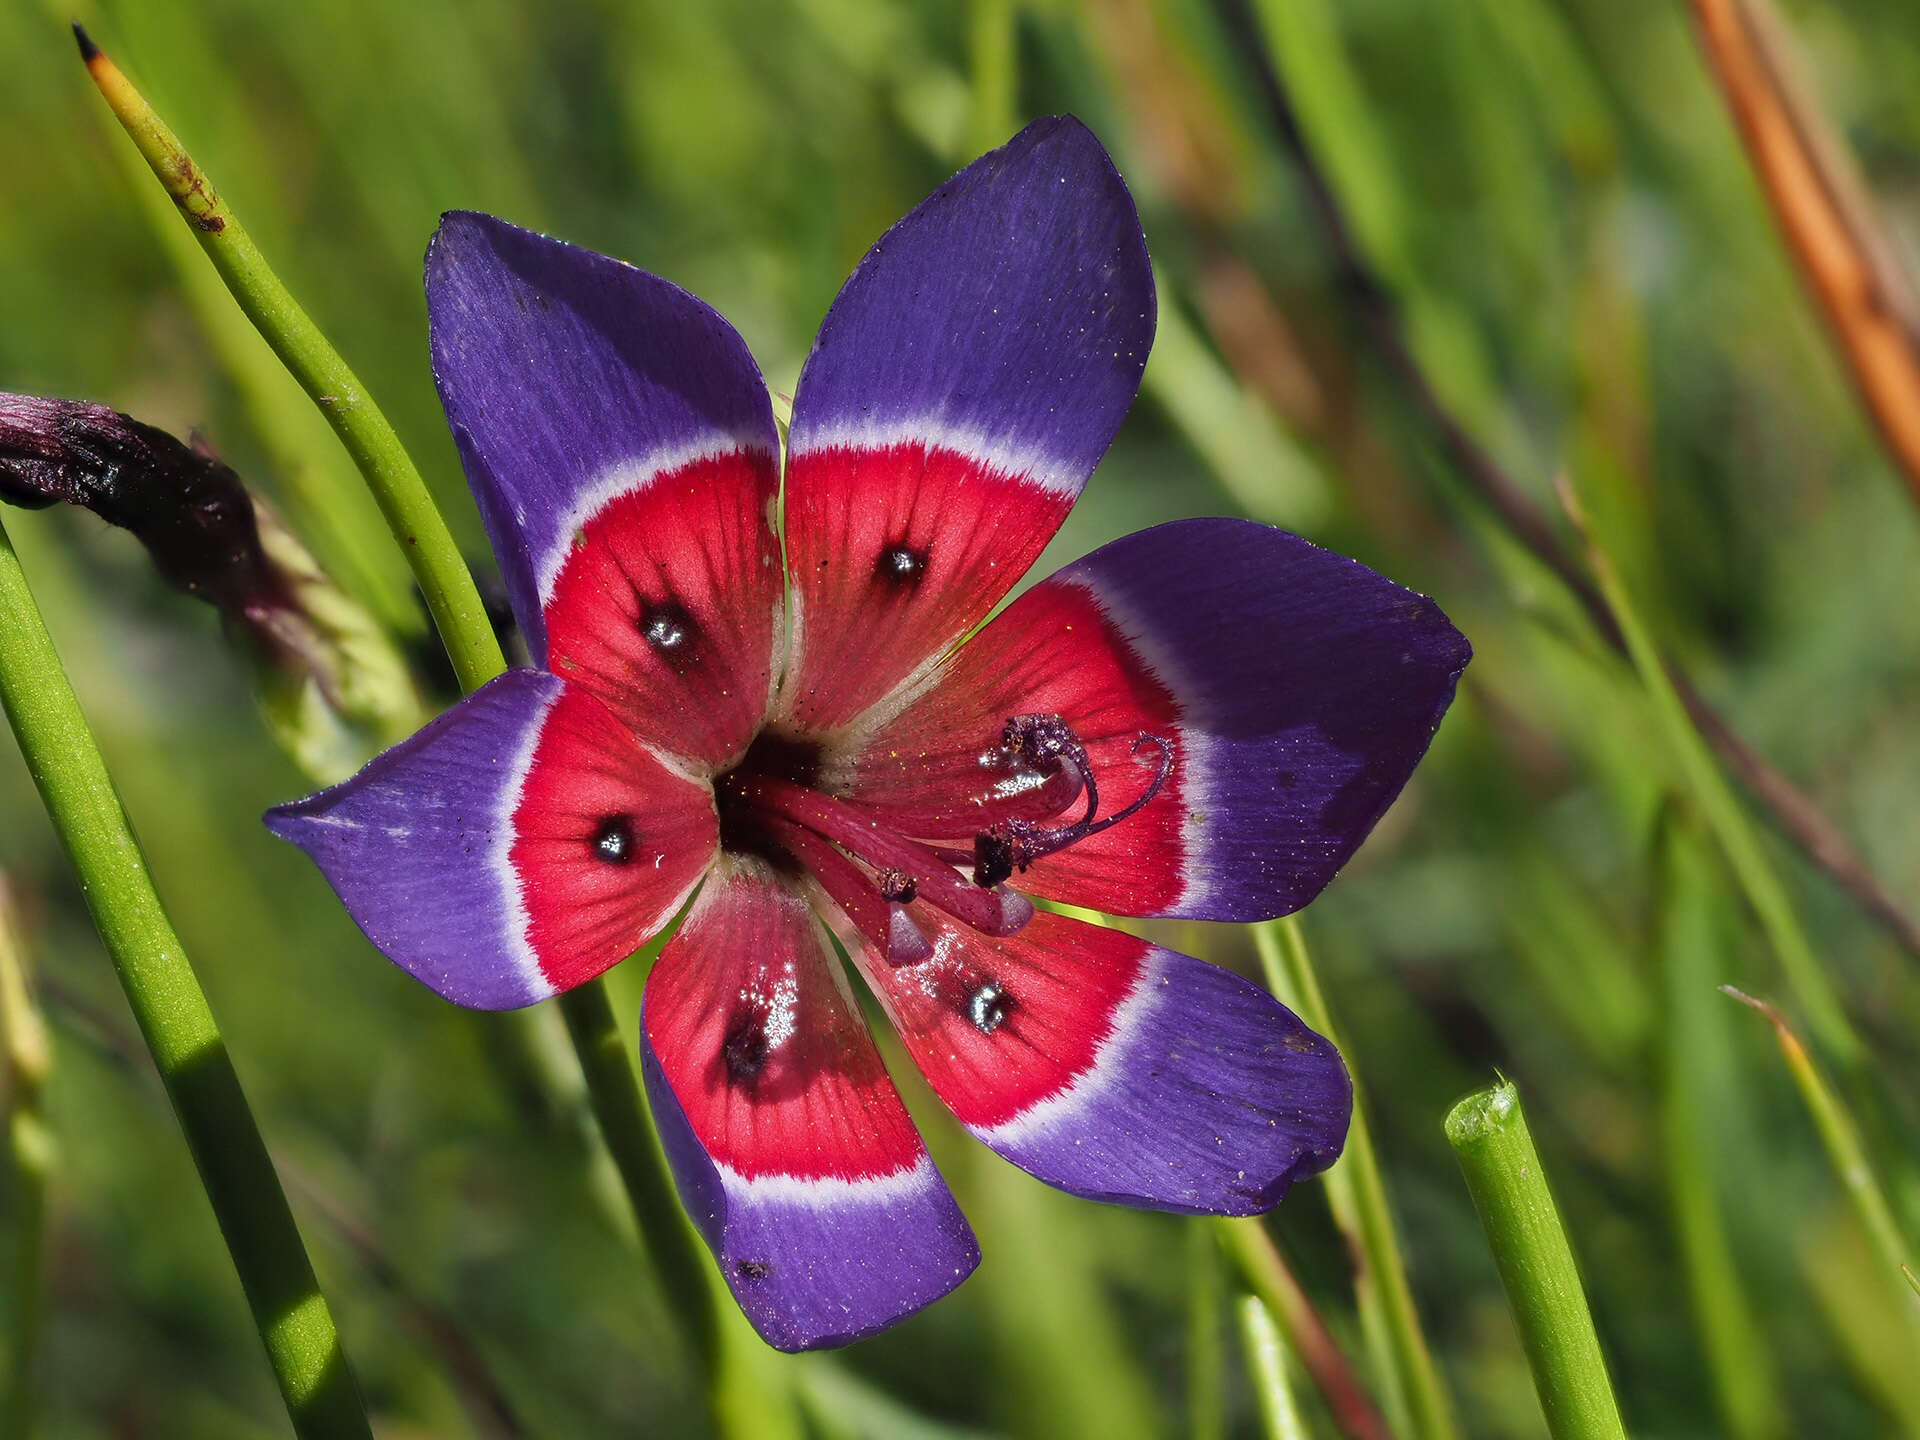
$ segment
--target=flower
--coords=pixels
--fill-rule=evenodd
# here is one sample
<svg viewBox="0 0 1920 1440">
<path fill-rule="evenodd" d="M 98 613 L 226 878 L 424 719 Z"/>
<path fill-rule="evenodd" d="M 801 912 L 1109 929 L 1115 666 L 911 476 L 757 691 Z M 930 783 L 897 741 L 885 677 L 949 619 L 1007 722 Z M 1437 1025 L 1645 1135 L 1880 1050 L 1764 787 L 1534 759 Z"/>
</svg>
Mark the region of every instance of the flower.
<svg viewBox="0 0 1920 1440">
<path fill-rule="evenodd" d="M 439 993 L 470 1007 L 524 1006 L 598 975 L 691 906 L 648 979 L 641 1023 L 643 1077 L 682 1197 L 755 1328 L 786 1350 L 844 1343 L 894 1323 L 955 1287 L 979 1260 L 973 1237 L 893 1087 L 820 922 L 838 936 L 934 1090 L 975 1137 L 1041 1179 L 1078 1195 L 1187 1213 L 1256 1214 L 1338 1156 L 1351 1112 L 1351 1083 L 1333 1046 L 1243 978 L 1121 932 L 1034 909 L 1027 895 L 1115 914 L 1246 921 L 1292 912 L 1316 894 L 1355 850 L 1424 754 L 1470 651 L 1434 603 L 1280 530 L 1229 519 L 1177 522 L 1118 540 L 1034 587 L 980 628 L 1065 517 L 1135 396 L 1155 325 L 1152 273 L 1132 201 L 1099 142 L 1074 119 L 1040 121 L 945 184 L 871 248 L 828 313 L 797 385 L 785 473 L 765 385 L 740 337 L 702 301 L 647 273 L 473 213 L 445 217 L 426 265 L 434 366 L 442 398 L 533 657 L 334 789 L 270 813 L 269 825 L 312 855 L 375 945 Z"/>
</svg>

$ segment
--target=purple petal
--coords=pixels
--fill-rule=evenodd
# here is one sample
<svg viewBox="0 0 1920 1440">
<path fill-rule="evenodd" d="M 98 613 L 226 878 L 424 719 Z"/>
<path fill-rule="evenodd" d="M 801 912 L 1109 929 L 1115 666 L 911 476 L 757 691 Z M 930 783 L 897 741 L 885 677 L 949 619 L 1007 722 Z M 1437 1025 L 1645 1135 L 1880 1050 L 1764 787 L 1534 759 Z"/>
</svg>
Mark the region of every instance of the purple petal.
<svg viewBox="0 0 1920 1440">
<path fill-rule="evenodd" d="M 709 790 L 661 766 L 591 695 L 544 672 L 513 670 L 495 680 L 338 786 L 267 813 L 267 828 L 308 852 L 371 941 L 412 976 L 458 1004 L 490 1010 L 523 1006 L 580 983 L 622 959 L 672 917 L 711 859 L 718 834 Z M 605 842 L 616 830 L 621 854 L 609 860 Z"/>
<path fill-rule="evenodd" d="M 1163 525 L 1113 542 L 1060 572 L 1049 584 L 1085 587 L 1115 630 L 1176 701 L 1186 803 L 1180 896 L 1163 914 L 1248 922 L 1294 911 L 1309 902 L 1351 857 L 1411 776 L 1449 705 L 1472 648 L 1432 600 L 1399 586 L 1361 565 L 1280 530 L 1242 520 L 1201 519 Z M 1125 842 L 1125 822 L 1106 833 Z"/>
<path fill-rule="evenodd" d="M 1293 1181 L 1326 1168 L 1341 1151 L 1351 1110 L 1351 1086 L 1338 1052 L 1266 993 L 1236 975 L 1121 932 L 1042 911 L 1016 936 L 987 938 L 919 907 L 915 915 L 934 944 L 926 961 L 895 966 L 863 946 L 853 953 L 911 1055 L 943 1102 L 983 1143 L 1044 1181 L 1088 1198 L 1192 1213 L 1251 1214 L 1275 1206 Z"/>
<path fill-rule="evenodd" d="M 906 1175 L 875 1181 L 750 1181 L 720 1170 L 701 1147 L 663 1076 L 651 1045 L 642 1038 L 642 1066 L 649 1104 L 683 1202 L 750 1323 L 771 1347 L 789 1352 L 839 1347 L 891 1327 L 948 1293 L 977 1267 L 980 1256 L 972 1232 L 930 1159 Z"/>
<path fill-rule="evenodd" d="M 697 459 L 746 452 L 765 460 L 777 455 L 777 438 L 765 385 L 743 341 L 716 311 L 675 285 L 622 263 L 476 213 L 458 211 L 445 216 L 426 256 L 433 367 L 444 406 L 532 655 L 544 665 L 547 633 L 541 610 L 575 534 L 611 500 Z"/>
<path fill-rule="evenodd" d="M 1242 1215 L 1262 1213 L 1278 1204 L 1294 1182 L 1325 1170 L 1341 1153 L 1352 1109 L 1352 1085 L 1338 1051 L 1265 992 L 1236 974 L 1181 954 L 1152 946 L 1140 983 L 1113 1018 L 1113 1030 L 1089 1071 L 1060 1093 L 1001 1125 L 972 1132 L 997 1153 L 1050 1184 L 1086 1198 L 1188 1213 Z"/>
<path fill-rule="evenodd" d="M 1353 854 L 1414 771 L 1450 701 L 1471 649 L 1433 602 L 1292 535 L 1244 520 L 1208 519 L 1169 524 L 1121 539 L 1033 587 L 954 653 L 917 698 L 870 734 L 844 767 L 853 796 L 892 812 L 917 835 L 967 843 L 968 816 L 990 800 L 993 777 L 979 765 L 1011 715 L 1058 714 L 1085 743 L 1105 813 L 1143 798 L 1153 781 L 1159 740 L 1172 752 L 1170 774 L 1131 817 L 1032 864 L 1015 882 L 1023 891 L 1113 914 L 1247 921 L 1288 913 L 1310 901 Z"/>
<path fill-rule="evenodd" d="M 841 1345 L 894 1324 L 958 1286 L 979 1261 L 974 1238 L 906 1111 L 807 904 L 771 882 L 721 870 L 711 879 L 648 979 L 641 1025 L 643 1071 L 653 1112 L 681 1196 L 742 1309 L 767 1342 L 785 1351 Z"/>
<path fill-rule="evenodd" d="M 824 321 L 797 385 L 786 484 L 786 545 L 795 624 L 791 671 L 782 697 L 792 724 L 807 730 L 835 730 L 871 707 L 917 667 L 977 625 L 1037 558 L 1103 454 L 1137 392 L 1156 320 L 1152 275 L 1133 202 L 1099 142 L 1075 119 L 1040 120 L 960 173 L 885 234 L 858 265 Z"/>
<path fill-rule="evenodd" d="M 523 937 L 518 886 L 497 838 L 506 833 L 541 722 L 565 686 L 555 676 L 515 669 L 490 683 L 338 787 L 267 812 L 267 828 L 306 851 L 334 886 L 350 913 L 376 946 L 429 987 L 465 1006 L 501 1010 L 533 1003 L 553 993 Z"/>
<path fill-rule="evenodd" d="M 884 235 L 858 265 L 823 323 L 799 382 L 789 443 L 795 457 L 835 445 L 865 448 L 910 440 L 963 440 L 957 448 L 984 457 L 1070 495 L 1077 491 L 1107 447 L 1138 388 L 1155 326 L 1155 295 L 1145 244 L 1131 198 L 1098 139 L 1076 119 L 1058 116 L 1036 122 L 956 175 Z"/>
</svg>

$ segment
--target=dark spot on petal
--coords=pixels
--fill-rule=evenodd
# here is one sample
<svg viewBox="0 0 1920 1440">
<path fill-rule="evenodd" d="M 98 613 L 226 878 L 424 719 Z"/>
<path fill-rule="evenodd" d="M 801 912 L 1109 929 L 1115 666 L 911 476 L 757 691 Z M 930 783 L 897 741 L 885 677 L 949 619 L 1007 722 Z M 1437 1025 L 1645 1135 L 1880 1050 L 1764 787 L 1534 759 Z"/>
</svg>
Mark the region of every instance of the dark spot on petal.
<svg viewBox="0 0 1920 1440">
<path fill-rule="evenodd" d="M 631 815 L 618 814 L 606 817 L 599 822 L 592 834 L 590 842 L 594 856 L 604 863 L 623 866 L 631 863 L 635 857 L 635 839 Z"/>
<path fill-rule="evenodd" d="M 904 871 L 896 869 L 887 869 L 878 875 L 879 887 L 883 898 L 890 902 L 909 904 L 917 897 L 917 883 L 913 877 Z"/>
<path fill-rule="evenodd" d="M 735 1267 L 736 1274 L 745 1279 L 752 1280 L 764 1280 L 772 1274 L 772 1266 L 769 1262 L 750 1260 L 740 1260 Z"/>
<path fill-rule="evenodd" d="M 987 980 L 980 984 L 969 996 L 967 1002 L 967 1017 L 974 1026 L 984 1034 L 992 1034 L 1005 1023 L 1013 1004 L 1012 999 L 998 982 Z"/>
<path fill-rule="evenodd" d="M 759 1077 L 768 1057 L 769 1049 L 762 1016 L 750 1011 L 741 1011 L 729 1022 L 722 1045 L 722 1057 L 732 1083 L 749 1086 Z"/>
<path fill-rule="evenodd" d="M 694 636 L 693 622 L 683 609 L 669 601 L 656 605 L 644 606 L 639 619 L 640 632 L 651 648 L 662 655 L 679 659 L 689 658 Z"/>
<path fill-rule="evenodd" d="M 901 588 L 912 588 L 923 578 L 927 567 L 927 554 L 923 551 L 916 551 L 903 545 L 889 546 L 881 552 L 877 564 L 877 573 L 883 581 Z"/>
</svg>

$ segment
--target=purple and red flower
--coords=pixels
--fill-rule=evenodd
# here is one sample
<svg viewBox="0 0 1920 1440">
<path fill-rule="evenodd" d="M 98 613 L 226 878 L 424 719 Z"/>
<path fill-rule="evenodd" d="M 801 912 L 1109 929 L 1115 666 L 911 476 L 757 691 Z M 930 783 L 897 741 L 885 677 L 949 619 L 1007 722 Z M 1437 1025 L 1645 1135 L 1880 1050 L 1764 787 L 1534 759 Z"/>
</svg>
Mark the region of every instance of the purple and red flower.
<svg viewBox="0 0 1920 1440">
<path fill-rule="evenodd" d="M 1076 120 L 1050 119 L 966 168 L 885 235 L 859 264 L 827 316 L 797 386 L 784 469 L 766 385 L 740 337 L 702 301 L 651 274 L 473 213 L 446 216 L 427 257 L 433 364 L 444 404 L 535 666 L 506 673 L 341 786 L 270 813 L 269 825 L 310 853 L 376 946 L 446 998 L 482 1009 L 529 1005 L 599 975 L 691 906 L 648 979 L 641 1027 L 644 1080 L 684 1200 L 754 1326 L 781 1349 L 841 1344 L 889 1325 L 954 1288 L 978 1263 L 976 1243 L 894 1088 L 826 933 L 837 935 L 934 1090 L 973 1135 L 1041 1180 L 1090 1198 L 1192 1213 L 1256 1214 L 1338 1156 L 1351 1112 L 1351 1084 L 1335 1048 L 1247 980 L 1127 934 L 1035 909 L 1028 896 L 1114 914 L 1247 922 L 1297 910 L 1348 860 L 1423 756 L 1470 651 L 1434 603 L 1285 532 L 1226 518 L 1169 524 L 1116 541 L 1035 586 L 982 626 L 1055 532 L 1134 400 L 1155 326 L 1154 282 L 1134 205 L 1101 145 Z"/>
</svg>

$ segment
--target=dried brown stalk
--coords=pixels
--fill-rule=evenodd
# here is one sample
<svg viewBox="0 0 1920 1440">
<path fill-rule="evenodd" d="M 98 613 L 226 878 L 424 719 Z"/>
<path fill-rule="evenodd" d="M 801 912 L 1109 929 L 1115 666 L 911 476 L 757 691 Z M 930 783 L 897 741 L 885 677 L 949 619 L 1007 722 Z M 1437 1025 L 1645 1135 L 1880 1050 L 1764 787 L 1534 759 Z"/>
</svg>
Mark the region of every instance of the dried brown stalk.
<svg viewBox="0 0 1920 1440">
<path fill-rule="evenodd" d="M 1796 74 L 1790 38 L 1769 0 L 1690 0 L 1703 50 L 1719 82 L 1770 207 L 1886 447 L 1903 472 L 1915 500 L 1920 503 L 1920 313 L 1907 280 L 1880 231 L 1851 154 Z"/>
</svg>

